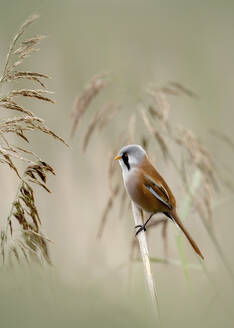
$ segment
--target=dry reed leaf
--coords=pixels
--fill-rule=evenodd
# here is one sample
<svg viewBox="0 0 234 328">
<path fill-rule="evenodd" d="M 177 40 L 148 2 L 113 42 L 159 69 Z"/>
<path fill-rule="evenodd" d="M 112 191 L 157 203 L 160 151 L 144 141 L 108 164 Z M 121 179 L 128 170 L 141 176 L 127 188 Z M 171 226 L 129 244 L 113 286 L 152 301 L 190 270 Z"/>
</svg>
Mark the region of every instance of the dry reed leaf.
<svg viewBox="0 0 234 328">
<path fill-rule="evenodd" d="M 71 132 L 71 137 L 73 137 L 78 126 L 79 122 L 81 118 L 84 114 L 90 104 L 93 100 L 104 87 L 110 82 L 108 73 L 100 73 L 102 74 L 95 75 L 90 81 L 83 91 L 80 96 L 77 97 L 74 103 L 73 108 L 72 114 L 73 118 L 73 124 Z"/>
</svg>

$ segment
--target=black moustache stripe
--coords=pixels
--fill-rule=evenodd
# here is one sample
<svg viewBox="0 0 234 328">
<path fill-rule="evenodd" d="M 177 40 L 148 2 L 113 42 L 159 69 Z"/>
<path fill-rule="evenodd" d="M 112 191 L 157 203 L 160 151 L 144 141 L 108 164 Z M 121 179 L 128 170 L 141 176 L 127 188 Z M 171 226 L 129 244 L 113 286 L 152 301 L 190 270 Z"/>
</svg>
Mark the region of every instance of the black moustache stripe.
<svg viewBox="0 0 234 328">
<path fill-rule="evenodd" d="M 125 152 L 122 156 L 123 161 L 126 166 L 129 171 L 130 169 L 130 168 L 128 156 Z"/>
</svg>

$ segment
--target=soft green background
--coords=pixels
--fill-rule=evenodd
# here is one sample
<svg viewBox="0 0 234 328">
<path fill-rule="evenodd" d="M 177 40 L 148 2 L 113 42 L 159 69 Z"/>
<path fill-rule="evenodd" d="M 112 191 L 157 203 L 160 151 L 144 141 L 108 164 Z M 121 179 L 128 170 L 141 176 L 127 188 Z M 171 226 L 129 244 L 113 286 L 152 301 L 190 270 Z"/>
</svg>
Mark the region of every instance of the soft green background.
<svg viewBox="0 0 234 328">
<path fill-rule="evenodd" d="M 116 139 L 121 131 L 126 132 L 128 118 L 137 105 L 148 82 L 153 82 L 159 85 L 171 81 L 181 82 L 199 94 L 199 99 L 193 100 L 186 98 L 170 99 L 172 120 L 194 130 L 202 139 L 219 161 L 232 169 L 233 158 L 229 148 L 210 136 L 209 129 L 216 128 L 233 138 L 234 72 L 234 1 L 126 1 L 6 1 L 0 0 L 0 68 L 2 68 L 10 40 L 22 22 L 33 13 L 39 13 L 41 17 L 26 34 L 41 33 L 49 37 L 41 43 L 41 51 L 25 62 L 25 68 L 47 73 L 54 78 L 48 82 L 49 89 L 55 91 L 56 106 L 44 105 L 34 101 L 27 102 L 37 115 L 45 119 L 48 125 L 69 142 L 71 123 L 70 113 L 74 99 L 92 75 L 104 70 L 113 71 L 113 83 L 90 108 L 90 115 L 85 118 L 69 149 L 45 136 L 33 136 L 32 148 L 55 168 L 57 175 L 49 180 L 52 196 L 39 191 L 37 197 L 45 232 L 54 242 L 50 249 L 55 267 L 47 270 L 35 268 L 31 271 L 26 267 L 17 270 L 3 269 L 0 274 L 0 327 L 153 327 L 146 301 L 141 263 L 135 264 L 130 284 L 126 265 L 129 255 L 130 244 L 134 229 L 132 219 L 126 215 L 119 221 L 117 217 L 120 210 L 117 205 L 110 216 L 102 240 L 97 242 L 96 235 L 99 222 L 108 194 L 106 173 L 109 150 L 118 143 Z M 216 286 L 217 292 L 201 270 L 191 270 L 191 279 L 188 285 L 180 267 L 153 264 L 153 271 L 157 286 L 160 306 L 165 327 L 233 327 L 233 286 L 225 272 L 215 250 L 198 218 L 194 216 L 193 220 L 188 220 L 187 225 L 204 252 L 207 267 Z M 92 139 L 86 155 L 81 153 L 81 141 L 92 113 L 108 100 L 123 104 L 123 110 L 110 129 Z M 216 234 L 230 262 L 234 265 L 233 252 L 233 205 L 231 201 L 225 206 L 217 208 L 214 218 Z M 0 213 L 3 223 L 6 217 L 17 186 L 16 177 L 7 168 L 1 167 L 0 173 L 1 189 L 1 206 Z M 175 192 L 179 203 L 183 198 L 170 165 L 164 163 L 160 153 L 157 157 L 158 166 Z M 160 230 L 151 233 L 150 248 L 154 256 L 163 256 L 161 235 Z M 170 224 L 169 233 L 169 256 L 178 259 L 174 238 L 176 229 Z M 190 262 L 197 263 L 197 259 L 185 242 L 186 254 Z M 215 201 L 223 200 L 229 195 L 217 194 Z"/>
</svg>

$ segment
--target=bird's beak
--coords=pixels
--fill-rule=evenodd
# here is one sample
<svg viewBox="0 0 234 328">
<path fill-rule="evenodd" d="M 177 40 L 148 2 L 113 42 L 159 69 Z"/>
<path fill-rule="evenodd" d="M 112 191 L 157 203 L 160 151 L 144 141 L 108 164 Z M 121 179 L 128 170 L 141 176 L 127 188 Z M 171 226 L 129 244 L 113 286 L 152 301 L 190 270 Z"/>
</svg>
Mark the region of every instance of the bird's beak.
<svg viewBox="0 0 234 328">
<path fill-rule="evenodd" d="M 122 156 L 118 155 L 113 159 L 116 160 L 120 160 L 122 158 L 120 157 Z"/>
</svg>

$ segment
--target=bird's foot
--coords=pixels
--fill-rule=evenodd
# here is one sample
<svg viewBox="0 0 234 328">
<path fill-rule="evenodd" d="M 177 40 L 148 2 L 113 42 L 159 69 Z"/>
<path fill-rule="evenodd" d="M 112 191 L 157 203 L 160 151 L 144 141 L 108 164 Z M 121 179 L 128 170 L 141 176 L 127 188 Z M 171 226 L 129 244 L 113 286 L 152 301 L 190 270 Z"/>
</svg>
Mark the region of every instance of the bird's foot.
<svg viewBox="0 0 234 328">
<path fill-rule="evenodd" d="M 136 225 L 135 228 L 139 228 L 136 232 L 135 236 L 137 236 L 139 232 L 144 231 L 142 230 L 146 231 L 146 227 L 144 223 L 143 225 Z"/>
</svg>

